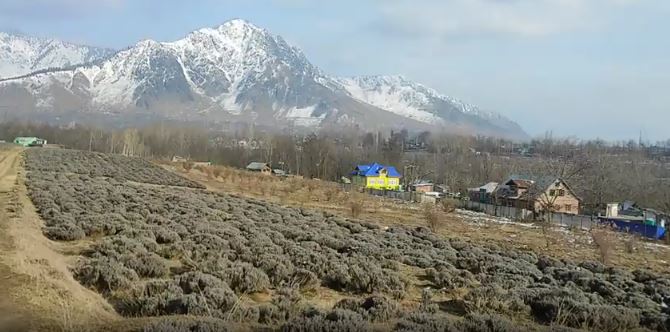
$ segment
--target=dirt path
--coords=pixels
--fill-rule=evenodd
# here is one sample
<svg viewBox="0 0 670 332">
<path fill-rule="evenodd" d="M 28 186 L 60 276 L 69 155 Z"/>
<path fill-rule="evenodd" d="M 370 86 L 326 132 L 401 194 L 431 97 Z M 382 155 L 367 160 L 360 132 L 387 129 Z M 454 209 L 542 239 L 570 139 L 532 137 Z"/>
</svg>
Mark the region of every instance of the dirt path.
<svg viewBox="0 0 670 332">
<path fill-rule="evenodd" d="M 63 254 L 68 251 L 67 244 L 53 242 L 44 237 L 42 233 L 43 223 L 27 195 L 26 189 L 23 183 L 23 171 L 21 167 L 21 149 L 15 148 L 8 149 L 0 147 L 0 331 L 87 331 L 98 330 L 100 326 L 117 323 L 120 319 L 111 306 L 99 295 L 83 287 L 73 278 L 69 269 L 74 259 Z"/>
<path fill-rule="evenodd" d="M 18 164 L 18 158 L 19 150 L 0 150 L 0 252 L 4 254 L 0 259 L 0 331 L 10 330 L 23 331 L 29 330 L 26 323 L 29 314 L 19 306 L 16 299 L 12 294 L 12 290 L 18 287 L 24 279 L 13 273 L 5 258 L 4 253 L 9 252 L 12 248 L 12 241 L 6 231 L 11 218 L 9 215 L 8 206 L 12 197 L 12 192 L 17 175 L 16 171 Z"/>
</svg>

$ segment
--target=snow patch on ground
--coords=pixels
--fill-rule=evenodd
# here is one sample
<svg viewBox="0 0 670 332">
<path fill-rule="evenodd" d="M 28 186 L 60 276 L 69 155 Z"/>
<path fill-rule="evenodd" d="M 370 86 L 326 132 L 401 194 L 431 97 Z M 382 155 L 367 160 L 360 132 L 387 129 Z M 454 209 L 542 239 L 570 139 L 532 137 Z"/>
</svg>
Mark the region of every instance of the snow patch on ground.
<svg viewBox="0 0 670 332">
<path fill-rule="evenodd" d="M 507 218 L 497 217 L 488 215 L 484 213 L 471 211 L 469 210 L 457 209 L 456 214 L 462 218 L 465 222 L 476 224 L 481 224 L 492 223 L 506 225 L 514 225 L 529 228 L 539 228 L 537 225 L 528 223 L 515 222 Z"/>
<path fill-rule="evenodd" d="M 670 245 L 663 244 L 650 242 L 646 242 L 644 246 L 650 249 L 657 249 L 666 250 L 670 251 Z"/>
</svg>

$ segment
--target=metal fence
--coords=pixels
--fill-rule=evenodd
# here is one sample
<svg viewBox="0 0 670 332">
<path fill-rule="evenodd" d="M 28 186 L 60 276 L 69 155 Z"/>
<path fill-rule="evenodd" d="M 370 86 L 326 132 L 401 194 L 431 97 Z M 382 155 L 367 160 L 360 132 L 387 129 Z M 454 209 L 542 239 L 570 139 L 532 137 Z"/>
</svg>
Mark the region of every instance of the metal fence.
<svg viewBox="0 0 670 332">
<path fill-rule="evenodd" d="M 575 215 L 556 213 L 552 213 L 550 221 L 557 224 L 568 227 L 572 227 L 577 228 L 588 230 L 592 229 L 598 222 L 597 217 L 592 216 L 580 215 Z"/>
<path fill-rule="evenodd" d="M 462 206 L 460 207 L 470 210 L 478 211 L 493 216 L 506 218 L 514 220 L 531 220 L 534 218 L 533 213 L 534 212 L 524 209 L 506 206 L 500 206 L 471 201 L 462 201 Z"/>
<path fill-rule="evenodd" d="M 532 221 L 536 220 L 541 221 L 549 221 L 567 227 L 572 227 L 590 230 L 597 222 L 597 218 L 592 216 L 564 214 L 560 213 L 535 213 L 527 209 L 504 206 L 500 206 L 470 201 L 463 201 L 461 207 L 470 210 L 478 211 L 489 215 L 516 220 Z"/>
</svg>

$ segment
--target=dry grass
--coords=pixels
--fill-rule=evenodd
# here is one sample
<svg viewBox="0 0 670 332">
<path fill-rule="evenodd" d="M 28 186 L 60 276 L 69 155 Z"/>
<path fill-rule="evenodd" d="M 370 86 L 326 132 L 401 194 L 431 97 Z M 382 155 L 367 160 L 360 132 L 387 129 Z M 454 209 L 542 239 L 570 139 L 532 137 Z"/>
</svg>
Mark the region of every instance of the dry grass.
<svg viewBox="0 0 670 332">
<path fill-rule="evenodd" d="M 638 236 L 634 234 L 630 234 L 628 235 L 630 236 L 623 240 L 624 246 L 624 251 L 628 254 L 633 254 L 637 251 L 638 251 L 640 243 L 640 240 Z"/>
<path fill-rule="evenodd" d="M 191 162 L 182 162 L 181 165 L 184 170 L 187 171 L 187 172 L 192 170 L 194 164 Z"/>
<path fill-rule="evenodd" d="M 607 265 L 611 264 L 613 252 L 615 247 L 615 239 L 611 231 L 603 228 L 592 229 L 591 235 L 592 234 L 593 241 L 597 248 L 600 260 L 603 264 Z"/>
<path fill-rule="evenodd" d="M 423 216 L 425 220 L 427 227 L 432 230 L 430 231 L 437 232 L 441 229 L 441 216 L 440 212 L 436 206 L 428 204 L 424 204 L 423 209 Z"/>
<path fill-rule="evenodd" d="M 448 214 L 451 213 L 455 212 L 457 208 L 459 205 L 459 201 L 452 199 L 442 199 L 440 202 L 440 208 L 441 206 L 443 212 Z"/>
<path fill-rule="evenodd" d="M 358 195 L 352 192 L 346 192 L 340 184 L 326 181 L 304 179 L 297 177 L 279 177 L 250 172 L 229 167 L 219 166 L 198 166 L 186 172 L 187 176 L 200 180 L 213 189 L 241 194 L 246 197 L 261 198 L 272 201 L 295 205 L 311 207 L 337 206 L 339 210 L 345 210 L 347 215 L 352 215 L 352 205 L 362 205 L 354 207 L 358 216 L 364 213 L 367 207 L 376 207 L 379 200 L 367 195 Z M 182 163 L 179 168 L 185 170 Z"/>
<path fill-rule="evenodd" d="M 351 212 L 351 217 L 354 218 L 358 218 L 361 214 L 363 212 L 364 206 L 362 202 L 354 199 L 349 202 L 349 204 Z"/>
</svg>

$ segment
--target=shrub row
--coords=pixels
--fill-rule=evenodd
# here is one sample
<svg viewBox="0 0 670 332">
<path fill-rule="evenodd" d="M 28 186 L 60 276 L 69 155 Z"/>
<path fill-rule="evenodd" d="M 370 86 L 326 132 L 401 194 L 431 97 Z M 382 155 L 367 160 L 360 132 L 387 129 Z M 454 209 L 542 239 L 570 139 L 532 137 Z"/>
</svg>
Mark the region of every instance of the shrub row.
<svg viewBox="0 0 670 332">
<path fill-rule="evenodd" d="M 444 239 L 425 228 L 392 227 L 388 229 L 322 212 L 285 207 L 261 201 L 172 186 L 146 186 L 121 178 L 91 175 L 92 162 L 73 172 L 70 167 L 61 170 L 53 160 L 35 167 L 40 160 L 29 157 L 27 183 L 30 195 L 45 223 L 44 233 L 54 240 L 69 241 L 100 235 L 104 239 L 87 251 L 73 272 L 80 282 L 105 294 L 123 314 L 130 316 L 199 315 L 222 318 L 234 315 L 241 320 L 276 326 L 284 323 L 287 330 L 310 331 L 320 326 L 326 331 L 366 328 L 370 324 L 401 319 L 400 329 L 419 328 L 428 318 L 421 316 L 405 316 L 392 300 L 406 297 L 409 282 L 399 270 L 402 264 L 423 270 L 433 287 L 447 291 L 464 288 L 467 292 L 462 304 L 474 324 L 457 327 L 468 331 L 486 325 L 492 330 L 507 331 L 505 323 L 496 317 L 530 316 L 546 324 L 609 331 L 642 327 L 662 331 L 669 329 L 670 279 L 647 271 L 629 271 L 607 267 L 595 262 L 572 263 L 525 252 Z M 307 303 L 298 293 L 278 290 L 290 289 L 313 290 L 319 287 L 326 287 L 368 300 L 343 300 L 329 313 L 306 310 Z M 273 302 L 255 306 L 238 305 L 244 293 L 275 292 Z M 422 304 L 424 315 L 440 315 L 428 295 Z M 428 328 L 450 330 L 451 322 L 428 323 Z M 68 160 L 66 156 L 55 156 L 56 161 Z"/>
</svg>

